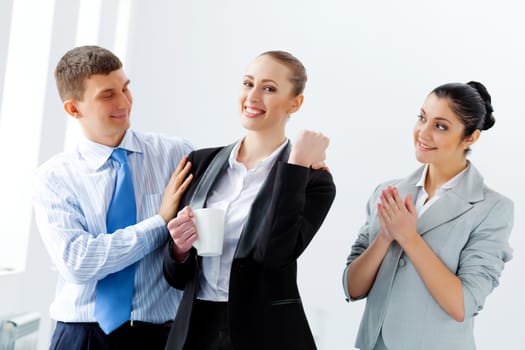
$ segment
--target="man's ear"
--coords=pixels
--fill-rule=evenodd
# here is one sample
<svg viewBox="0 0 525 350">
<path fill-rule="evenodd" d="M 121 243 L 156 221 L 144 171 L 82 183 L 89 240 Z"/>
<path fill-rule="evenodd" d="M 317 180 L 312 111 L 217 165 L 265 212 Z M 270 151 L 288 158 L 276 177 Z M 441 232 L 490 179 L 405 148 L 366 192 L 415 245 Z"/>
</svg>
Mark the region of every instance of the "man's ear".
<svg viewBox="0 0 525 350">
<path fill-rule="evenodd" d="M 76 101 L 72 99 L 67 99 L 69 100 L 64 101 L 63 106 L 64 110 L 71 116 L 77 119 L 81 118 L 81 114 L 79 110 L 77 109 L 76 105 Z"/>
</svg>

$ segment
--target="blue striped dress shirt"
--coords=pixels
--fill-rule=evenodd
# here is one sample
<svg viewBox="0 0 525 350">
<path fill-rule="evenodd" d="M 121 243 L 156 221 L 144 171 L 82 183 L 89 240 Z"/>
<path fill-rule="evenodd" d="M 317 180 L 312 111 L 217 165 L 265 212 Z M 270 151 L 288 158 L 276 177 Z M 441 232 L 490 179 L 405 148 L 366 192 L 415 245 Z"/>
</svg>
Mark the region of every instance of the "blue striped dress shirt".
<svg viewBox="0 0 525 350">
<path fill-rule="evenodd" d="M 182 293 L 166 284 L 162 271 L 162 249 L 168 237 L 165 221 L 158 213 L 166 184 L 181 158 L 193 149 L 190 143 L 181 139 L 128 130 L 119 146 L 129 151 L 128 160 L 132 172 L 137 210 L 137 224 L 116 231 L 112 234 L 106 234 L 106 215 L 114 187 L 117 165 L 110 157 L 113 148 L 92 142 L 83 138 L 76 149 L 53 157 L 38 168 L 34 178 L 34 191 L 33 202 L 38 228 L 51 258 L 59 273 L 55 298 L 50 307 L 50 315 L 55 320 L 65 322 L 94 322 L 95 288 L 98 280 L 131 264 L 136 263 L 131 319 L 155 323 L 162 323 L 174 318 Z"/>
</svg>

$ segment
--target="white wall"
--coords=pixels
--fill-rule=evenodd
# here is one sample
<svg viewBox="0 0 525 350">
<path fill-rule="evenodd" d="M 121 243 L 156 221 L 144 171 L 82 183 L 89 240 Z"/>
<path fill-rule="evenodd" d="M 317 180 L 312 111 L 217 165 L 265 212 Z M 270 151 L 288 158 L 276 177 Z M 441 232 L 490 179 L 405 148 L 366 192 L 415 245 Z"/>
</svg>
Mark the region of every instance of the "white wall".
<svg viewBox="0 0 525 350">
<path fill-rule="evenodd" d="M 519 1 L 448 0 L 436 1 L 394 1 L 356 2 L 341 0 L 308 1 L 250 0 L 198 1 L 147 1 L 131 0 L 128 45 L 125 61 L 135 99 L 132 123 L 136 129 L 179 135 L 202 147 L 228 143 L 242 135 L 237 112 L 237 93 L 244 68 L 255 55 L 270 49 L 285 49 L 302 59 L 309 73 L 303 108 L 289 122 L 289 136 L 293 138 L 300 128 L 319 129 L 331 137 L 328 160 L 338 191 L 334 205 L 321 230 L 300 261 L 299 281 L 304 303 L 314 328 L 321 331 L 321 349 L 352 349 L 364 302 L 347 304 L 342 296 L 341 275 L 347 254 L 364 219 L 364 204 L 378 182 L 408 174 L 417 166 L 413 153 L 411 130 L 420 107 L 427 93 L 439 84 L 452 81 L 478 80 L 486 84 L 493 97 L 496 127 L 484 133 L 473 149 L 471 160 L 483 172 L 487 184 L 515 201 L 515 225 L 511 241 L 516 257 L 507 265 L 498 288 L 489 298 L 476 323 L 478 349 L 521 349 L 521 317 L 525 309 L 523 244 L 524 212 L 522 179 L 525 173 L 523 159 L 525 114 L 522 106 L 525 74 L 524 22 Z M 52 295 L 54 272 L 49 270 L 47 258 L 37 234 L 32 231 L 32 267 L 24 276 L 0 277 L 0 297 L 9 296 L 14 300 L 11 307 L 0 303 L 0 311 L 30 307 L 45 311 Z M 52 91 L 47 94 L 46 111 L 49 140 L 63 139 L 64 126 L 57 95 Z M 72 42 L 64 30 L 55 32 L 50 61 L 55 63 Z M 46 147 L 43 140 L 42 160 L 59 149 L 59 143 Z M 64 21 L 69 11 L 56 8 L 57 21 Z M 99 42 L 104 44 L 111 41 L 101 31 Z M 13 290 L 23 285 L 28 292 L 18 294 Z M 45 349 L 48 333 L 44 333 L 41 348 Z"/>
<path fill-rule="evenodd" d="M 75 32 L 67 29 L 75 27 L 78 3 L 67 0 L 50 0 L 44 0 L 46 6 L 50 6 L 54 12 L 51 28 L 46 28 L 36 25 L 28 25 L 25 31 L 32 34 L 35 41 L 42 40 L 41 33 L 51 31 L 51 40 L 49 44 L 49 50 L 34 51 L 35 59 L 49 58 L 48 76 L 44 96 L 27 96 L 27 103 L 33 103 L 43 100 L 42 123 L 43 128 L 40 139 L 40 147 L 38 155 L 38 163 L 42 162 L 63 149 L 66 129 L 66 119 L 56 91 L 53 73 L 54 67 L 63 53 L 74 45 L 74 38 Z M 27 260 L 24 273 L 9 274 L 5 275 L 0 270 L 0 316 L 26 312 L 37 312 L 41 314 L 39 350 L 49 349 L 49 340 L 54 324 L 49 318 L 48 309 L 54 295 L 56 280 L 56 272 L 53 267 L 35 225 L 34 219 L 32 219 L 27 250 Z M 0 35 L 0 48 L 8 47 L 9 32 L 8 27 L 10 14 L 15 0 L 0 3 L 0 25 L 7 30 Z M 16 231 L 0 223 L 0 235 L 9 235 Z M 16 171 L 18 164 L 2 164 L 2 171 L 9 169 Z M 24 138 L 29 135 L 20 135 L 20 143 L 14 147 L 24 147 Z M 24 113 L 24 109 L 21 105 L 19 118 L 27 117 Z M 31 41 L 26 43 L 27 46 L 36 47 L 35 42 Z M 3 64 L 0 59 L 0 79 L 2 76 Z M 8 200 L 0 194 L 0 200 Z"/>
<path fill-rule="evenodd" d="M 159 3 L 155 6 L 141 4 L 135 9 L 128 55 L 128 67 L 133 70 L 131 87 L 135 95 L 134 125 L 138 128 L 182 135 L 200 146 L 224 144 L 243 134 L 238 125 L 237 94 L 244 68 L 255 55 L 269 49 L 287 49 L 303 60 L 309 74 L 304 107 L 289 122 L 289 135 L 293 137 L 300 128 L 320 129 L 331 137 L 328 161 L 338 189 L 337 198 L 323 227 L 300 262 L 300 287 L 308 313 L 323 322 L 311 321 L 323 328 L 322 347 L 330 350 L 352 348 L 364 303 L 347 304 L 344 300 L 341 285 L 341 273 L 351 245 L 364 218 L 364 203 L 377 183 L 390 178 L 404 176 L 417 166 L 413 153 L 411 134 L 416 115 L 427 93 L 436 86 L 444 82 L 478 80 L 485 83 L 492 95 L 497 122 L 494 128 L 484 133 L 470 158 L 483 173 L 489 185 L 512 198 L 516 204 L 516 220 L 512 240 L 516 258 L 505 268 L 500 287 L 489 298 L 475 325 L 479 349 L 511 349 L 520 347 L 521 315 L 525 310 L 523 298 L 525 264 L 522 257 L 524 207 L 520 197 L 525 193 L 521 184 L 525 174 L 522 131 L 525 125 L 523 102 L 525 71 L 525 48 L 522 36 L 525 30 L 518 1 L 378 1 L 372 2 L 342 1 L 232 1 L 176 1 Z"/>
</svg>

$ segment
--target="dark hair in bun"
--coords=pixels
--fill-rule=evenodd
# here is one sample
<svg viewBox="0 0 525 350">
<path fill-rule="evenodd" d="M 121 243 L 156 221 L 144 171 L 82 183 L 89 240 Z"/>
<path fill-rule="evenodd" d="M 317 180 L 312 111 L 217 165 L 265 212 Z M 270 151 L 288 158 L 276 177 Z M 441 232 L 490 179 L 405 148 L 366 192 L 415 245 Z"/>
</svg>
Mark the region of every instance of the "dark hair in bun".
<svg viewBox="0 0 525 350">
<path fill-rule="evenodd" d="M 444 98 L 448 98 L 452 109 L 464 124 L 465 128 L 464 133 L 464 137 L 470 136 L 475 130 L 488 130 L 494 125 L 495 121 L 493 114 L 493 108 L 491 102 L 491 97 L 484 85 L 475 81 L 471 81 L 465 84 L 461 83 L 450 83 L 439 86 L 432 91 L 437 97 Z"/>
</svg>

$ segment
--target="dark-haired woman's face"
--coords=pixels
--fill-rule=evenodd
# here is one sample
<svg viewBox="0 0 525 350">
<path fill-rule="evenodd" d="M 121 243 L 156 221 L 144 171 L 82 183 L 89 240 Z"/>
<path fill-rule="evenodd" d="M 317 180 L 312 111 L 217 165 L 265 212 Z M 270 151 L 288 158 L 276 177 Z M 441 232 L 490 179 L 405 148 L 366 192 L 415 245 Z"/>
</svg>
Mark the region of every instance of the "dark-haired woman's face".
<svg viewBox="0 0 525 350">
<path fill-rule="evenodd" d="M 417 120 L 414 130 L 414 140 L 416 157 L 419 162 L 432 164 L 439 167 L 447 167 L 454 168 L 465 162 L 465 149 L 472 144 L 463 138 L 464 125 L 450 107 L 448 99 L 438 97 L 434 94 L 430 94 L 426 99 Z"/>
</svg>

